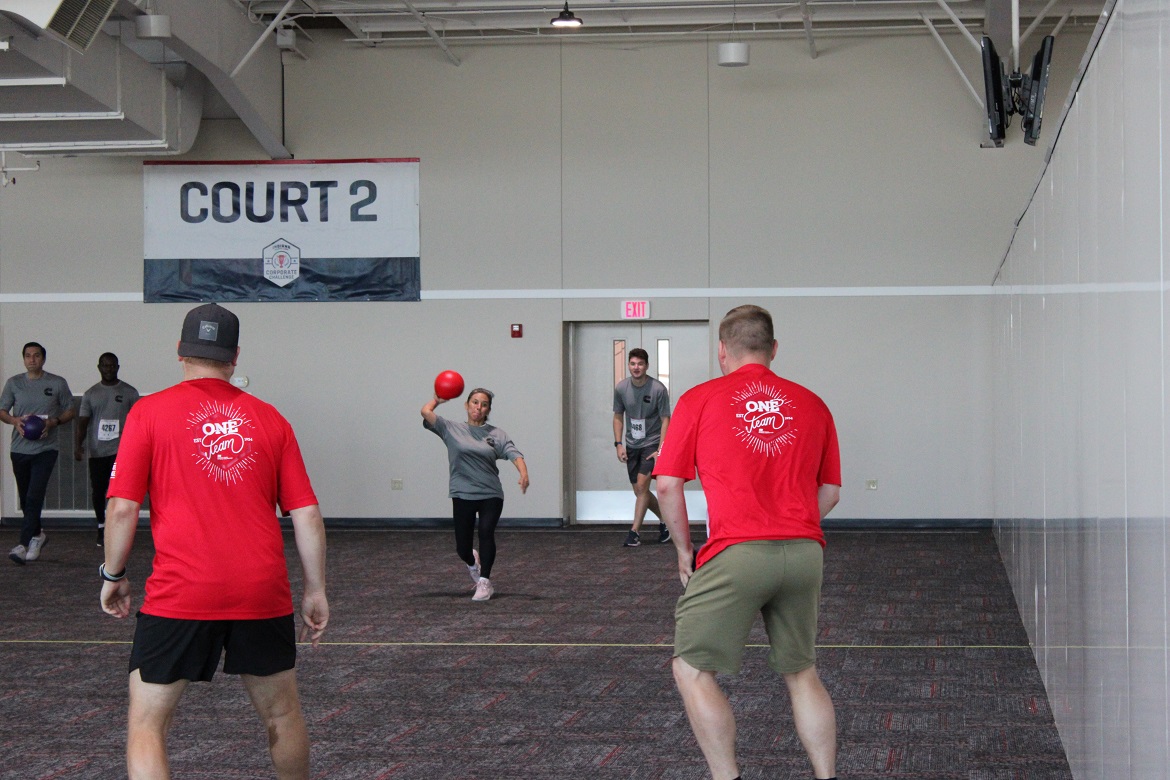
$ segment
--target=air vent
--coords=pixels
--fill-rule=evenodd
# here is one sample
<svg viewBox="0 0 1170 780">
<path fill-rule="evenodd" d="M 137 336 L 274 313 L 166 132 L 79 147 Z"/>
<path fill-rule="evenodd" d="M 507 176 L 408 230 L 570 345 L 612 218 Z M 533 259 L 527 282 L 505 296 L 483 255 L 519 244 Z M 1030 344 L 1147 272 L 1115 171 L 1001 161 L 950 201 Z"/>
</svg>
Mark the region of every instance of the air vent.
<svg viewBox="0 0 1170 780">
<path fill-rule="evenodd" d="M 117 0 L 64 0 L 49 22 L 47 29 L 55 33 L 72 46 L 82 51 L 86 50 L 100 32 L 103 25 L 112 12 Z"/>
</svg>

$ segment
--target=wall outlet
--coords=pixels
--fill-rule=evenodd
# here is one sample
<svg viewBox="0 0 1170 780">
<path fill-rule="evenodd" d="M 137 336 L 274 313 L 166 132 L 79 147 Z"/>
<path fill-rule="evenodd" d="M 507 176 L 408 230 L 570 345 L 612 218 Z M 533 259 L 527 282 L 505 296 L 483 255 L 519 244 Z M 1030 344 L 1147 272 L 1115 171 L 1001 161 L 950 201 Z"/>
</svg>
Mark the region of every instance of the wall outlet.
<svg viewBox="0 0 1170 780">
<path fill-rule="evenodd" d="M 870 479 L 866 481 L 866 490 L 878 490 L 878 479 Z"/>
<path fill-rule="evenodd" d="M 391 490 L 403 490 L 403 479 L 391 479 Z"/>
</svg>

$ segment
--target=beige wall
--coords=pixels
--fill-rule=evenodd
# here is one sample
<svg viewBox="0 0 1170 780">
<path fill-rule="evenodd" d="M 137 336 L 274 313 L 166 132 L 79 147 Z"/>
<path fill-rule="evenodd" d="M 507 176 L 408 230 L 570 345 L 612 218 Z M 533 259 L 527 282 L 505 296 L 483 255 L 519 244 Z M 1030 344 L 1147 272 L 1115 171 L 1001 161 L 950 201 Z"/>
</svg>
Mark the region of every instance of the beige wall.
<svg viewBox="0 0 1170 780">
<path fill-rule="evenodd" d="M 1035 198 L 1023 220 L 1000 279 L 1006 295 L 997 306 L 996 513 L 999 542 L 1075 778 L 1153 779 L 1170 777 L 1168 604 L 1170 547 L 1166 518 L 1170 496 L 1170 365 L 1170 291 L 1165 236 L 1170 225 L 1166 160 L 1170 144 L 1164 75 L 1170 65 L 1170 9 L 1163 3 L 1123 0 L 1113 12 Z"/>
<path fill-rule="evenodd" d="M 814 61 L 801 41 L 752 41 L 752 66 L 727 70 L 714 65 L 714 41 L 462 47 L 457 68 L 432 47 L 366 50 L 322 32 L 307 61 L 286 62 L 286 144 L 299 158 L 420 157 L 423 302 L 406 304 L 248 304 L 236 306 L 244 321 L 242 370 L 257 395 L 276 402 L 297 427 L 327 517 L 435 517 L 447 514 L 444 450 L 420 426 L 417 414 L 437 370 L 451 367 L 498 392 L 493 419 L 512 434 L 530 463 L 534 487 L 523 498 L 508 484 L 507 516 L 561 517 L 563 325 L 567 320 L 614 317 L 622 297 L 650 297 L 656 318 L 712 316 L 750 299 L 774 310 L 781 347 L 777 370 L 823 394 L 838 418 L 846 478 L 838 518 L 988 518 L 992 515 L 991 352 L 995 330 L 990 282 L 1040 172 L 1045 150 L 1025 147 L 1015 127 L 1005 149 L 980 149 L 982 113 L 929 36 L 824 39 Z M 109 348 L 120 353 L 125 378 L 150 392 L 178 377 L 171 353 L 185 306 L 136 304 L 142 273 L 141 161 L 129 158 L 50 160 L 0 193 L 0 365 L 6 375 L 20 370 L 18 345 L 34 337 L 50 347 L 49 370 L 66 375 L 78 392 L 96 380 L 95 355 Z M 253 159 L 262 155 L 236 122 L 205 121 L 192 158 Z M 1085 34 L 1068 33 L 1058 43 L 1050 112 L 1057 112 L 1084 46 Z M 978 54 L 954 37 L 948 42 L 977 81 Z M 61 301 L 62 293 L 121 295 L 126 301 Z M 525 339 L 509 339 L 512 322 L 525 324 Z M 15 512 L 5 476 L 4 513 Z M 390 479 L 403 479 L 404 491 L 389 491 Z M 865 491 L 865 479 L 879 479 L 879 491 Z"/>
</svg>

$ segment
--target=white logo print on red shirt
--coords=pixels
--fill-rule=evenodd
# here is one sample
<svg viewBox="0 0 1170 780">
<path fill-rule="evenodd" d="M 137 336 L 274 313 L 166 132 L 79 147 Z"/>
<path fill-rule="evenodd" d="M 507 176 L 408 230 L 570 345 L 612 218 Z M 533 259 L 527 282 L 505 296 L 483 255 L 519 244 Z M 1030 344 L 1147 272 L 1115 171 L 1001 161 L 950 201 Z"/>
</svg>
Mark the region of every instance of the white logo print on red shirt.
<svg viewBox="0 0 1170 780">
<path fill-rule="evenodd" d="M 732 396 L 732 404 L 736 409 L 736 421 L 735 436 L 756 452 L 768 456 L 779 454 L 785 446 L 795 439 L 797 432 L 794 416 L 795 408 L 791 400 L 773 386 L 754 380 Z"/>
<path fill-rule="evenodd" d="M 194 456 L 204 472 L 217 481 L 232 483 L 240 481 L 256 460 L 253 450 L 253 440 L 250 434 L 253 423 L 244 412 L 228 404 L 206 402 L 187 419 L 195 447 Z"/>
</svg>

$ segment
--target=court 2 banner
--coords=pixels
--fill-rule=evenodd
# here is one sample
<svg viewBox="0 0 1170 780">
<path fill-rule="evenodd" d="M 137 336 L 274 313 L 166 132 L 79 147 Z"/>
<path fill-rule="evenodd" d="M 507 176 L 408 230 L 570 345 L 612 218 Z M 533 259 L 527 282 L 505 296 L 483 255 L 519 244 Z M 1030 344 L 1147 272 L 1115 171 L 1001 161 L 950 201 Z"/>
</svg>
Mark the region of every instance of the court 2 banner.
<svg viewBox="0 0 1170 780">
<path fill-rule="evenodd" d="M 419 301 L 420 293 L 419 159 L 196 162 L 149 161 L 144 163 L 144 298 L 145 302 L 338 301 Z"/>
</svg>

